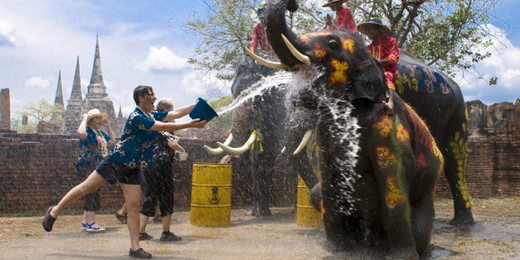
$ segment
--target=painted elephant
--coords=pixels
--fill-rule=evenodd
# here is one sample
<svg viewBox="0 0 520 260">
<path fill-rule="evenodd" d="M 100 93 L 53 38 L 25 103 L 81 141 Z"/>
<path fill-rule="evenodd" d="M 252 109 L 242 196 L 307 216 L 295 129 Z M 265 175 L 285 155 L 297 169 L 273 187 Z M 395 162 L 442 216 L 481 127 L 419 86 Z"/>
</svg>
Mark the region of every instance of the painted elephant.
<svg viewBox="0 0 520 260">
<path fill-rule="evenodd" d="M 299 101 L 295 103 L 318 114 L 316 141 L 319 147 L 319 162 L 322 211 L 328 242 L 339 248 L 347 248 L 368 242 L 372 244 L 389 244 L 392 249 L 390 256 L 394 258 L 417 258 L 429 246 L 434 215 L 433 195 L 436 182 L 443 169 L 443 157 L 426 125 L 409 105 L 403 102 L 397 94 L 388 90 L 381 67 L 371 56 L 360 37 L 343 31 L 326 31 L 297 35 L 287 28 L 285 13 L 288 6 L 293 12 L 297 5 L 295 1 L 275 0 L 268 3 L 267 28 L 268 39 L 280 60 L 279 67 L 301 71 L 299 76 L 310 79 L 294 87 L 298 89 Z M 393 95 L 394 109 L 392 114 L 386 112 L 382 102 L 388 100 L 389 95 Z"/>
<path fill-rule="evenodd" d="M 217 151 L 206 146 L 206 151 L 216 154 L 224 151 L 235 155 L 232 161 L 234 171 L 242 175 L 234 175 L 233 181 L 251 183 L 244 189 L 238 190 L 238 192 L 250 195 L 252 201 L 251 214 L 258 216 L 271 216 L 269 207 L 271 203 L 273 187 L 273 176 L 276 159 L 282 149 L 284 134 L 286 112 L 285 99 L 285 88 L 279 87 L 269 87 L 265 88 L 257 85 L 262 83 L 262 79 L 274 74 L 275 70 L 268 68 L 257 63 L 248 56 L 244 56 L 236 69 L 236 76 L 232 84 L 231 89 L 234 99 L 246 99 L 233 111 L 232 130 L 232 143 L 218 143 L 222 150 Z M 241 98 L 254 88 L 263 90 L 257 95 L 252 95 L 248 98 Z"/>
<path fill-rule="evenodd" d="M 443 74 L 428 66 L 402 49 L 398 67 L 398 77 L 395 83 L 396 90 L 402 99 L 413 107 L 416 112 L 426 121 L 445 159 L 444 173 L 450 186 L 454 203 L 454 216 L 451 223 L 457 225 L 474 224 L 470 199 L 466 187 L 466 172 L 468 125 L 468 116 L 463 97 L 459 87 L 455 82 Z M 273 15 L 270 22 L 272 26 L 267 31 L 272 35 L 287 32 L 287 35 L 294 35 L 281 22 L 284 17 Z M 278 57 L 286 63 L 277 65 L 278 68 L 287 68 L 287 64 L 292 65 L 302 63 L 283 47 L 283 53 L 277 53 Z M 270 39 L 272 45 L 285 46 L 282 38 L 275 35 Z M 272 1 L 272 8 L 278 10 L 285 8 L 285 1 Z M 293 12 L 298 8 L 296 1 L 290 0 L 286 9 Z M 334 32 L 328 32 L 321 35 L 323 37 L 328 37 Z M 302 37 L 317 37 L 312 35 L 302 35 Z M 316 55 L 320 55 L 320 50 L 316 48 Z M 298 42 L 306 41 L 308 39 L 302 39 Z M 314 63 L 321 64 L 320 60 Z"/>
</svg>

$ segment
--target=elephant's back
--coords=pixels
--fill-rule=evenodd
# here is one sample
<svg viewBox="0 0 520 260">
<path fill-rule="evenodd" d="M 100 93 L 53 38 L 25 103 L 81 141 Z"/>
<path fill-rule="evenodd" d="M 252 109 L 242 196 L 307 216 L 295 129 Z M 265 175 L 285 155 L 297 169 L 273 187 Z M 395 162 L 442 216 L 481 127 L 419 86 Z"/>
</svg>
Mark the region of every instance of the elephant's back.
<svg viewBox="0 0 520 260">
<path fill-rule="evenodd" d="M 400 50 L 400 57 L 398 67 L 397 79 L 395 84 L 396 90 L 400 97 L 413 108 L 422 119 L 426 122 L 435 138 L 439 140 L 444 133 L 444 131 L 450 122 L 451 115 L 455 114 L 465 109 L 465 103 L 460 88 L 457 83 L 441 72 L 427 65 L 404 50 Z"/>
</svg>

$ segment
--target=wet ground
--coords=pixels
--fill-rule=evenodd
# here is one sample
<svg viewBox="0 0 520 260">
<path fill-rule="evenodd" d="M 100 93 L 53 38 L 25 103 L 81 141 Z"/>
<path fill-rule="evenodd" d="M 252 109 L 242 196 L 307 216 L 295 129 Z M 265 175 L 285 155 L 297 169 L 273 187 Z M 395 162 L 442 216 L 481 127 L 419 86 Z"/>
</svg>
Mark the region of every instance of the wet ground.
<svg viewBox="0 0 520 260">
<path fill-rule="evenodd" d="M 232 211 L 231 226 L 223 228 L 207 228 L 191 226 L 189 212 L 175 213 L 171 228 L 172 232 L 184 238 L 181 242 L 165 243 L 159 242 L 161 224 L 150 221 L 147 231 L 155 239 L 141 243 L 142 248 L 153 254 L 154 259 L 381 259 L 385 253 L 373 250 L 367 251 L 336 253 L 327 251 L 324 246 L 324 232 L 319 229 L 300 227 L 296 225 L 295 218 L 291 208 L 273 208 L 273 218 L 257 218 L 244 215 L 246 210 L 240 209 Z M 57 221 L 52 232 L 46 233 L 41 227 L 42 216 L 35 217 L 0 217 L 0 259 L 128 259 L 129 240 L 126 226 L 118 222 L 113 215 L 99 215 L 97 219 L 100 224 L 108 229 L 102 234 L 93 234 L 80 231 L 81 216 L 61 216 Z M 436 215 L 432 240 L 428 255 L 424 259 L 520 259 L 520 199 L 474 199 L 473 210 L 477 224 L 471 228 L 461 229 L 448 225 L 452 215 L 451 200 L 441 200 L 436 202 Z"/>
</svg>

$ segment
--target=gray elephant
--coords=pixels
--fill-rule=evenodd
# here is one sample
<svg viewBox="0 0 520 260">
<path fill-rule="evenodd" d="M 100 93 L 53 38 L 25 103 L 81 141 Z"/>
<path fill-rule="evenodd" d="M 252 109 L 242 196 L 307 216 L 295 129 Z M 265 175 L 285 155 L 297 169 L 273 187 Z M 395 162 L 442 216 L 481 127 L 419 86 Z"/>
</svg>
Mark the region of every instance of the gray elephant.
<svg viewBox="0 0 520 260">
<path fill-rule="evenodd" d="M 471 210 L 471 204 L 466 185 L 466 163 L 467 157 L 468 117 L 463 96 L 458 85 L 451 79 L 420 61 L 402 49 L 398 67 L 398 75 L 395 83 L 396 91 L 405 102 L 409 103 L 420 116 L 425 120 L 438 144 L 445 159 L 444 172 L 450 186 L 454 203 L 454 216 L 451 223 L 457 225 L 473 224 L 474 220 Z M 285 46 L 285 41 L 278 35 L 287 32 L 287 36 L 292 36 L 291 42 L 296 38 L 297 49 L 305 49 L 301 43 L 317 37 L 331 37 L 336 32 L 319 32 L 296 36 L 283 24 L 285 18 L 283 16 L 269 15 L 269 25 L 267 31 L 272 46 Z M 302 64 L 285 48 L 283 53 L 276 53 L 283 63 L 275 64 L 274 68 L 293 69 L 287 65 Z M 285 9 L 287 3 L 287 10 L 294 12 L 298 7 L 296 1 L 274 1 L 269 5 L 275 10 Z M 315 55 L 319 55 L 324 51 L 332 52 L 328 46 L 321 46 L 323 49 L 315 49 Z M 323 63 L 319 59 L 314 65 Z M 358 82 L 349 81 L 350 86 Z M 375 91 L 367 87 L 365 91 Z M 333 55 L 341 55 L 340 51 Z M 269 13 L 274 13 L 270 8 Z"/>
<path fill-rule="evenodd" d="M 358 246 L 367 242 L 378 245 L 388 243 L 392 249 L 390 258 L 416 258 L 425 251 L 429 244 L 432 231 L 434 187 L 443 165 L 443 157 L 426 125 L 409 105 L 405 104 L 398 95 L 388 90 L 381 67 L 371 56 L 360 37 L 344 31 L 326 31 L 296 35 L 286 26 L 285 13 L 287 8 L 297 9 L 296 1 L 269 1 L 268 7 L 267 30 L 269 40 L 281 62 L 276 66 L 291 70 L 301 70 L 308 79 L 297 86 L 301 106 L 318 114 L 316 141 L 319 147 L 320 192 L 324 222 L 328 241 L 339 248 Z M 382 103 L 388 100 L 389 95 L 393 95 L 395 113 L 387 114 Z"/>
<path fill-rule="evenodd" d="M 234 171 L 243 175 L 234 175 L 233 182 L 251 182 L 251 186 L 237 192 L 250 193 L 252 205 L 250 214 L 257 216 L 272 216 L 270 208 L 273 185 L 273 175 L 276 159 L 282 148 L 286 114 L 285 97 L 285 88 L 277 88 L 273 87 L 262 90 L 260 94 L 254 95 L 235 108 L 233 114 L 231 134 L 233 143 L 218 143 L 222 150 L 205 148 L 212 153 L 216 154 L 225 151 L 236 156 L 232 161 Z M 257 63 L 248 56 L 244 56 L 236 70 L 236 75 L 231 88 L 234 99 L 240 98 L 256 84 L 264 78 L 273 74 L 276 70 L 268 68 Z"/>
</svg>

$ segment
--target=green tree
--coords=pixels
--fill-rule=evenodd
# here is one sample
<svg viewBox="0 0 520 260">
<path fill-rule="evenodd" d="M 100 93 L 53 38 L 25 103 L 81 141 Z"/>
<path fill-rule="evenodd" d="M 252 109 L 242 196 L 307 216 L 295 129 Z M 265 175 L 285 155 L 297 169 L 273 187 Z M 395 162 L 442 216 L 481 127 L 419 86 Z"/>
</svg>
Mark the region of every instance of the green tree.
<svg viewBox="0 0 520 260">
<path fill-rule="evenodd" d="M 17 112 L 21 117 L 27 117 L 27 124 L 25 125 L 20 124 L 19 121 L 15 121 L 15 124 L 12 129 L 25 134 L 30 133 L 36 133 L 38 123 L 42 121 L 46 122 L 50 122 L 56 124 L 63 130 L 64 126 L 64 120 L 62 116 L 63 109 L 61 106 L 53 104 L 47 100 L 43 99 L 36 102 L 31 102 L 27 104 L 23 107 L 21 111 Z"/>
<path fill-rule="evenodd" d="M 398 41 L 400 46 L 428 64 L 436 67 L 451 75 L 458 69 L 479 72 L 474 70 L 477 63 L 491 55 L 478 46 L 486 47 L 492 44 L 488 39 L 494 35 L 483 25 L 491 19 L 496 19 L 490 15 L 501 0 L 403 0 L 399 1 L 391 0 L 350 0 L 347 4 L 352 11 L 358 24 L 372 17 L 382 18 L 392 31 L 393 35 Z M 216 72 L 220 79 L 232 79 L 235 66 L 244 53 L 243 49 L 248 47 L 254 25 L 257 21 L 255 11 L 258 7 L 266 5 L 266 1 L 226 0 L 200 0 L 206 5 L 208 12 L 203 18 L 194 16 L 192 21 L 187 22 L 188 29 L 200 36 L 200 41 L 190 62 L 195 65 L 197 69 Z M 319 0 L 304 0 L 299 2 L 300 8 L 295 14 L 288 14 L 289 20 L 295 31 L 300 32 L 315 31 L 324 27 L 324 15 L 321 6 L 325 1 Z"/>
<path fill-rule="evenodd" d="M 211 121 L 207 124 L 209 126 L 221 128 L 230 129 L 232 125 L 232 114 L 233 110 L 230 110 L 220 115 L 216 118 Z M 232 103 L 234 97 L 230 96 L 225 96 L 221 98 L 216 100 L 214 100 L 209 102 L 210 106 L 216 111 L 218 111 L 223 108 L 227 107 L 228 105 Z"/>
</svg>

